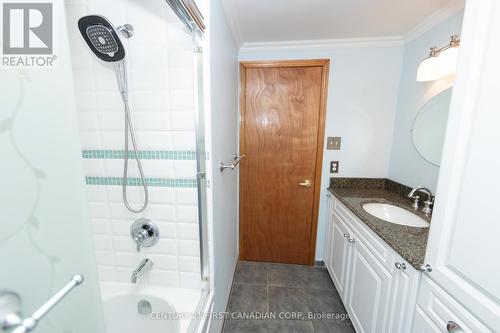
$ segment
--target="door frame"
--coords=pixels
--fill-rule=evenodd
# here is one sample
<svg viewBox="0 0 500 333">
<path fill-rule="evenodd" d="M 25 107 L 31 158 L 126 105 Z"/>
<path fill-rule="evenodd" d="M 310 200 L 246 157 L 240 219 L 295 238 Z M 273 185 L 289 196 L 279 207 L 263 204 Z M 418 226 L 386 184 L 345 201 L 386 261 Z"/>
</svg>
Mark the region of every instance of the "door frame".
<svg viewBox="0 0 500 333">
<path fill-rule="evenodd" d="M 251 68 L 272 68 L 295 67 L 321 67 L 322 69 L 320 105 L 318 125 L 317 147 L 316 154 L 316 165 L 314 179 L 313 202 L 313 209 L 311 223 L 311 229 L 309 253 L 309 265 L 315 265 L 315 256 L 320 197 L 323 156 L 323 151 L 325 130 L 327 98 L 328 93 L 329 71 L 330 59 L 306 59 L 304 60 L 275 60 L 253 61 L 240 61 L 240 116 L 239 145 L 240 153 L 244 153 L 243 149 L 244 143 L 245 113 L 246 85 L 246 69 Z M 242 233 L 241 228 L 239 228 L 239 237 L 241 245 Z M 239 219 L 241 222 L 241 211 L 239 211 Z"/>
</svg>

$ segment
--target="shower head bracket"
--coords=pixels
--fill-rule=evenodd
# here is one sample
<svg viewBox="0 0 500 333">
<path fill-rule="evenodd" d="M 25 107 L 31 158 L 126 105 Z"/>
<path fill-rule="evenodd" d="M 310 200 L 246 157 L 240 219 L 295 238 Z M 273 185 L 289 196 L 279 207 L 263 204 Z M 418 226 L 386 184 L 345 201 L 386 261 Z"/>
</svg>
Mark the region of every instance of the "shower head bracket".
<svg viewBox="0 0 500 333">
<path fill-rule="evenodd" d="M 115 28 L 117 29 L 114 29 L 124 37 L 128 39 L 129 38 L 131 38 L 134 34 L 134 29 L 132 25 L 127 23 L 128 24 L 121 25 Z"/>
</svg>

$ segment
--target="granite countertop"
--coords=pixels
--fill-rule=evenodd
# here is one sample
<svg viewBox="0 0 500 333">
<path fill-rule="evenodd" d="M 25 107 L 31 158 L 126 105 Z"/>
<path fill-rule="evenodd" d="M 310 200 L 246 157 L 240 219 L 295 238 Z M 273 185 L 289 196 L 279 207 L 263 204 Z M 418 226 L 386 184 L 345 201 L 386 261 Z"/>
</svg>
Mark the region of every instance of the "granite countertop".
<svg viewBox="0 0 500 333">
<path fill-rule="evenodd" d="M 409 193 L 408 187 L 394 182 L 388 179 L 344 178 L 332 178 L 330 186 L 328 190 L 346 206 L 360 219 L 417 270 L 424 264 L 426 246 L 429 232 L 429 228 L 419 228 L 406 226 L 390 223 L 375 217 L 366 212 L 361 206 L 368 202 L 372 202 L 389 203 L 409 210 L 430 222 L 430 219 L 420 212 L 416 212 L 411 209 L 412 201 L 406 197 L 406 193 Z"/>
</svg>

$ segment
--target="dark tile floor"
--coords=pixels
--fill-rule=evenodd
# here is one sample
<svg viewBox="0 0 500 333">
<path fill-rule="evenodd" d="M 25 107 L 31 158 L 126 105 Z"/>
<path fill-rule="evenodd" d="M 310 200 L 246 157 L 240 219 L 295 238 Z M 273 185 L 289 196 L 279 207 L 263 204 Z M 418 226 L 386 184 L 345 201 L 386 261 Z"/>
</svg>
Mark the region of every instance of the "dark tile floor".
<svg viewBox="0 0 500 333">
<path fill-rule="evenodd" d="M 248 332 L 291 333 L 295 332 L 300 333 L 316 332 L 327 333 L 348 333 L 355 332 L 340 298 L 326 269 L 321 267 L 254 262 L 239 262 L 237 268 L 228 305 L 228 317 L 224 324 L 224 333 L 240 333 Z"/>
</svg>

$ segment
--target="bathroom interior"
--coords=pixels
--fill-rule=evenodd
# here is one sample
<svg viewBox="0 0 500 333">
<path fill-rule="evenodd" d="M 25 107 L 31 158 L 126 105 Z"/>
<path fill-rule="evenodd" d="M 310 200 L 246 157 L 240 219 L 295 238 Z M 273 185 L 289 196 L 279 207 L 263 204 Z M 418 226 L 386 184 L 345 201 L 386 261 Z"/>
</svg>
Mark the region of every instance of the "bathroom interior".
<svg viewBox="0 0 500 333">
<path fill-rule="evenodd" d="M 2 58 L 0 65 L 0 146 L 3 161 L 0 176 L 2 219 L 0 230 L 0 333 L 149 333 L 254 332 L 477 333 L 500 332 L 500 275 L 497 189 L 500 185 L 499 131 L 498 94 L 500 87 L 500 49 L 495 32 L 500 31 L 500 3 L 494 0 L 363 0 L 350 2 L 335 0 L 29 0 L 1 0 Z"/>
</svg>

